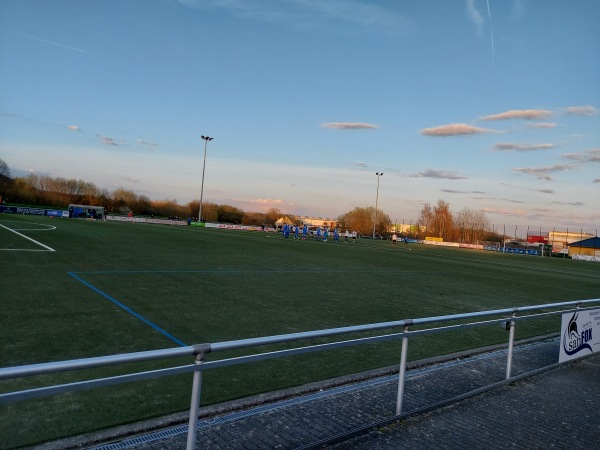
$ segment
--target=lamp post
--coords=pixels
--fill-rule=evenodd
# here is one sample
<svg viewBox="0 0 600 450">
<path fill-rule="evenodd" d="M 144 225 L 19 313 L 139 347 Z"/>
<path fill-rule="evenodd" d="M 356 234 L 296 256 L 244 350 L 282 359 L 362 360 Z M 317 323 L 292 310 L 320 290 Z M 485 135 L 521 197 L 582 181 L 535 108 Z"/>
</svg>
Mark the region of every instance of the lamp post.
<svg viewBox="0 0 600 450">
<path fill-rule="evenodd" d="M 377 216 L 378 202 L 378 197 L 379 185 L 380 177 L 384 174 L 382 173 L 376 172 L 377 178 L 377 192 L 376 197 L 375 210 L 373 226 L 373 239 L 375 239 L 376 227 Z"/>
<path fill-rule="evenodd" d="M 199 212 L 198 221 L 201 222 L 202 220 L 202 213 L 203 191 L 204 182 L 205 168 L 206 157 L 207 147 L 207 142 L 213 140 L 213 139 L 214 138 L 210 137 L 202 135 L 201 138 L 205 141 L 204 150 L 204 154 L 203 169 L 202 173 L 201 192 L 200 199 Z"/>
</svg>

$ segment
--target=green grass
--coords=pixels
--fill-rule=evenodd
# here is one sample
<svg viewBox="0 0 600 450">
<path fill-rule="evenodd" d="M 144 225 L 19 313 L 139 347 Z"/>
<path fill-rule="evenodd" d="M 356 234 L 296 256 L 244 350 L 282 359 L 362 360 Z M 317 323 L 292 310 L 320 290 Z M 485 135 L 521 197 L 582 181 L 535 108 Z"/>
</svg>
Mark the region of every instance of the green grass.
<svg viewBox="0 0 600 450">
<path fill-rule="evenodd" d="M 352 325 L 600 297 L 600 272 L 597 264 L 569 260 L 412 245 L 412 251 L 380 241 L 359 241 L 356 245 L 287 240 L 271 234 L 195 228 L 1 215 L 0 223 L 56 250 L 51 253 L 39 245 L 0 227 L 0 249 L 0 265 L 0 367 L 174 347 L 178 344 L 106 298 L 122 303 L 187 345 Z M 0 406 L 0 447 L 16 447 L 186 410 L 190 404 L 191 374 L 22 402 Z M 204 377 L 203 404 L 215 403 L 271 390 L 398 363 L 400 342 L 390 342 L 210 371 Z M 508 335 L 497 325 L 475 331 L 437 334 L 430 337 L 411 339 L 408 357 L 412 360 L 505 341 Z M 160 362 L 0 382 L 0 391 L 128 372 L 132 370 L 166 366 Z M 519 324 L 517 339 L 559 330 L 559 318 Z M 177 361 L 180 365 L 192 362 L 191 358 Z M 208 360 L 227 355 L 210 354 Z"/>
</svg>

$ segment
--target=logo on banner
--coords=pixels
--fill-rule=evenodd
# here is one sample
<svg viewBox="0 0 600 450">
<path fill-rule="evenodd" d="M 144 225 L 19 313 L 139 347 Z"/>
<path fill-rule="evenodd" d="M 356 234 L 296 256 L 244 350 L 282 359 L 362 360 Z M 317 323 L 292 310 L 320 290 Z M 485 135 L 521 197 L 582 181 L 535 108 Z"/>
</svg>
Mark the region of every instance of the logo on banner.
<svg viewBox="0 0 600 450">
<path fill-rule="evenodd" d="M 578 322 L 579 313 L 575 312 L 569 321 L 567 326 L 563 332 L 563 350 L 569 356 L 574 355 L 584 350 L 588 350 L 593 352 L 590 342 L 592 341 L 592 327 L 593 323 L 590 321 L 582 324 Z"/>
</svg>

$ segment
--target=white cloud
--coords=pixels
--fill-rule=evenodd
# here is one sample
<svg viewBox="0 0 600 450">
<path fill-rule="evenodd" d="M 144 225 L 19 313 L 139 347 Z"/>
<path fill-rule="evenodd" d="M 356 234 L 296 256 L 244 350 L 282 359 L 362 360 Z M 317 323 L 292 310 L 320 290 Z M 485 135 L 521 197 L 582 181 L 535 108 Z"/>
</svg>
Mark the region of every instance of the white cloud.
<svg viewBox="0 0 600 450">
<path fill-rule="evenodd" d="M 592 106 L 588 105 L 589 106 L 586 106 L 566 107 L 565 112 L 566 115 L 575 116 L 587 116 L 594 115 L 598 113 L 598 110 Z"/>
<path fill-rule="evenodd" d="M 549 129 L 556 128 L 558 124 L 551 122 L 541 122 L 537 123 L 532 123 L 527 125 L 528 128 Z"/>
<path fill-rule="evenodd" d="M 410 177 L 422 178 L 427 178 L 450 179 L 455 180 L 460 179 L 467 179 L 467 177 L 460 175 L 453 171 L 447 171 L 431 169 L 426 169 L 425 171 L 410 175 Z"/>
<path fill-rule="evenodd" d="M 578 153 L 565 154 L 561 155 L 564 158 L 579 162 L 585 163 L 590 162 L 600 162 L 600 148 L 595 149 L 591 149 L 584 152 Z"/>
<path fill-rule="evenodd" d="M 430 136 L 443 137 L 448 136 L 471 135 L 481 133 L 498 133 L 498 131 L 483 128 L 475 127 L 474 126 L 462 123 L 454 123 L 452 124 L 443 125 L 435 127 L 422 129 L 420 133 L 424 135 Z"/>
<path fill-rule="evenodd" d="M 499 151 L 512 151 L 523 152 L 539 150 L 546 150 L 551 149 L 556 147 L 556 145 L 548 143 L 542 144 L 525 145 L 521 144 L 511 143 L 499 143 L 494 145 L 493 149 Z"/>
<path fill-rule="evenodd" d="M 366 123 L 352 122 L 332 122 L 330 123 L 325 123 L 321 124 L 322 127 L 327 128 L 346 130 L 372 129 L 380 128 L 376 125 Z"/>
<path fill-rule="evenodd" d="M 576 168 L 579 166 L 576 164 L 564 164 L 560 165 L 548 166 L 543 167 L 533 168 L 514 168 L 511 170 L 523 173 L 532 175 L 539 179 L 547 180 L 551 180 L 549 173 L 554 172 L 560 171 L 571 170 Z"/>
<path fill-rule="evenodd" d="M 554 114 L 551 110 L 540 109 L 538 110 L 511 110 L 501 113 L 482 117 L 478 120 L 506 120 L 513 119 L 536 120 L 542 120 L 550 117 Z"/>
</svg>

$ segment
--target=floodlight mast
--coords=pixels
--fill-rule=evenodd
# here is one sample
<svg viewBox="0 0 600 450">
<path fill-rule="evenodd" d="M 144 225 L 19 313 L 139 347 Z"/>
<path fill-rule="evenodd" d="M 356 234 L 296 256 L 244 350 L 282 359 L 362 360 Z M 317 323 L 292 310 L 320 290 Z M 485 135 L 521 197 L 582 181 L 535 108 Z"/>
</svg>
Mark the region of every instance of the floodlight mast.
<svg viewBox="0 0 600 450">
<path fill-rule="evenodd" d="M 199 209 L 198 222 L 202 222 L 202 211 L 203 195 L 203 191 L 205 172 L 206 155 L 207 151 L 207 142 L 213 140 L 213 138 L 211 137 L 202 135 L 201 138 L 205 141 L 204 150 L 203 170 L 202 173 L 201 189 L 200 202 Z"/>
<path fill-rule="evenodd" d="M 383 176 L 383 172 L 379 173 L 379 172 L 376 173 L 377 179 L 377 192 L 376 197 L 375 210 L 373 226 L 373 239 L 375 239 L 376 229 L 377 215 L 378 203 L 378 199 L 379 185 L 380 177 Z"/>
</svg>

